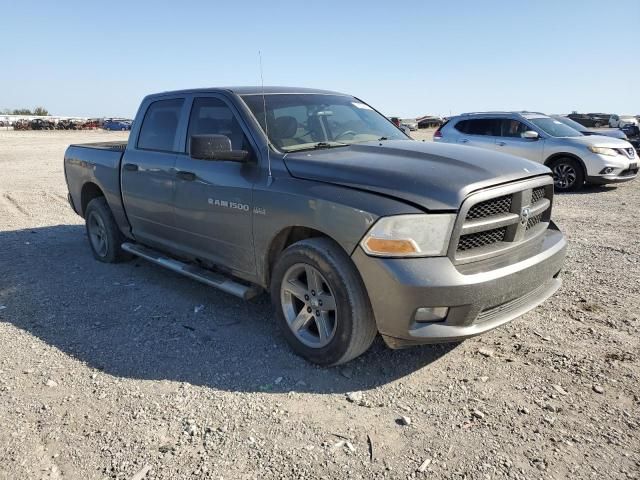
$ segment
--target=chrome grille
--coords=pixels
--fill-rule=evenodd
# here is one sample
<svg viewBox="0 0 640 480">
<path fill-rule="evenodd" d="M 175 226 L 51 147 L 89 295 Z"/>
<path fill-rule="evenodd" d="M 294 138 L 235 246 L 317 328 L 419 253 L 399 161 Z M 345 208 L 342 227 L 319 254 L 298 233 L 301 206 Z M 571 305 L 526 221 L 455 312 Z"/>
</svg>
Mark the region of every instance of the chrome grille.
<svg viewBox="0 0 640 480">
<path fill-rule="evenodd" d="M 549 224 L 553 191 L 553 181 L 549 176 L 520 182 L 489 189 L 472 194 L 466 199 L 461 208 L 452 237 L 450 255 L 456 263 L 470 262 L 497 255 L 543 234 Z"/>
<path fill-rule="evenodd" d="M 468 212 L 465 219 L 474 219 L 486 217 L 497 214 L 509 212 L 511 208 L 512 196 L 510 195 L 506 195 L 501 197 L 481 202 L 473 206 Z"/>
<path fill-rule="evenodd" d="M 458 246 L 458 251 L 463 251 L 484 246 L 498 242 L 503 241 L 506 233 L 506 228 L 499 228 L 497 229 L 471 234 L 461 236 Z"/>
</svg>

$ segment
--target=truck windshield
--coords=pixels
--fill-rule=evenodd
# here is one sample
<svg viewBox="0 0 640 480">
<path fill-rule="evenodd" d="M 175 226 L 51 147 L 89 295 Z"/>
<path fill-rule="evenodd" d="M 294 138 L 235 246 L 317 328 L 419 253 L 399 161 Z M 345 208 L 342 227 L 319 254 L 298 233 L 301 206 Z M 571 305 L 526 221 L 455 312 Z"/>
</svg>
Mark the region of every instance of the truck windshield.
<svg viewBox="0 0 640 480">
<path fill-rule="evenodd" d="M 282 151 L 287 152 L 319 148 L 329 148 L 382 139 L 409 139 L 406 135 L 388 120 L 370 107 L 353 97 L 340 95 L 322 94 L 265 94 L 264 101 L 261 93 L 241 96 L 260 125 L 265 131 L 265 118 L 264 107 L 266 103 L 266 119 L 268 127 L 268 135 L 270 142 Z"/>
<path fill-rule="evenodd" d="M 538 118 L 530 118 L 529 121 L 536 125 L 539 128 L 552 137 L 576 137 L 583 136 L 583 134 L 560 121 L 549 117 L 540 117 Z"/>
</svg>

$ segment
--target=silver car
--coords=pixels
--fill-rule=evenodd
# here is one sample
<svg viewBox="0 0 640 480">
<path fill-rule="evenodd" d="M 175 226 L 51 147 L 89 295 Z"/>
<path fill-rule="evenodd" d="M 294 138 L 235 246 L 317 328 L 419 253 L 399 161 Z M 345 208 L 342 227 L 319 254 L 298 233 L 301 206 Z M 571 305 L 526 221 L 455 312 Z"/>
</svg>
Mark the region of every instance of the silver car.
<svg viewBox="0 0 640 480">
<path fill-rule="evenodd" d="M 553 171 L 555 187 L 558 191 L 578 190 L 586 182 L 590 184 L 605 184 L 629 181 L 635 178 L 638 172 L 638 158 L 632 145 L 625 140 L 597 135 L 586 136 L 561 122 L 544 114 L 531 112 L 486 112 L 484 113 L 469 113 L 453 117 L 434 133 L 434 141 L 460 144 L 494 150 L 519 156 L 546 165 Z"/>
</svg>

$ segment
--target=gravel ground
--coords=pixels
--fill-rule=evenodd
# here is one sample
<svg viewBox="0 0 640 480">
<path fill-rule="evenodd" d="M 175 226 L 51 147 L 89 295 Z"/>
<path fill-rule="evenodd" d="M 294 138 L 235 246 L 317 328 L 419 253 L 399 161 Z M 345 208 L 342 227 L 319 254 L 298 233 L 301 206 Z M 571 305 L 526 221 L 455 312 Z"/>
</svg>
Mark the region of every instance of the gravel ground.
<svg viewBox="0 0 640 480">
<path fill-rule="evenodd" d="M 458 345 L 422 347 L 391 352 L 378 340 L 371 351 L 342 368 L 316 368 L 292 354 L 274 327 L 272 309 L 265 295 L 249 304 L 139 260 L 114 266 L 98 263 L 91 256 L 82 223 L 67 205 L 62 160 L 66 144 L 126 138 L 126 133 L 82 132 L 0 132 L 0 425 L 0 479 L 142 479 L 382 478 L 525 479 L 640 478 L 640 393 L 639 389 L 640 277 L 640 185 L 637 181 L 614 188 L 591 188 L 581 193 L 556 196 L 555 219 L 571 242 L 561 291 L 543 306 L 502 328 Z"/>
</svg>

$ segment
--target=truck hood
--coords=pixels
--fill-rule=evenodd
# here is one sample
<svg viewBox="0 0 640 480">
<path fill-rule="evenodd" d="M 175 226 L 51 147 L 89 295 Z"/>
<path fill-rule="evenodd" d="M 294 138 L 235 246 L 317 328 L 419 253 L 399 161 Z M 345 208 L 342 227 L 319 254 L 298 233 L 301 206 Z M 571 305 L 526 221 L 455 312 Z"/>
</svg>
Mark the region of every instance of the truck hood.
<svg viewBox="0 0 640 480">
<path fill-rule="evenodd" d="M 393 140 L 378 142 L 368 142 L 338 148 L 288 153 L 283 159 L 292 176 L 298 178 L 336 184 L 373 192 L 397 198 L 430 210 L 457 210 L 466 196 L 475 190 L 508 182 L 548 173 L 548 168 L 525 159 L 489 150 L 465 146 L 406 140 Z"/>
</svg>

